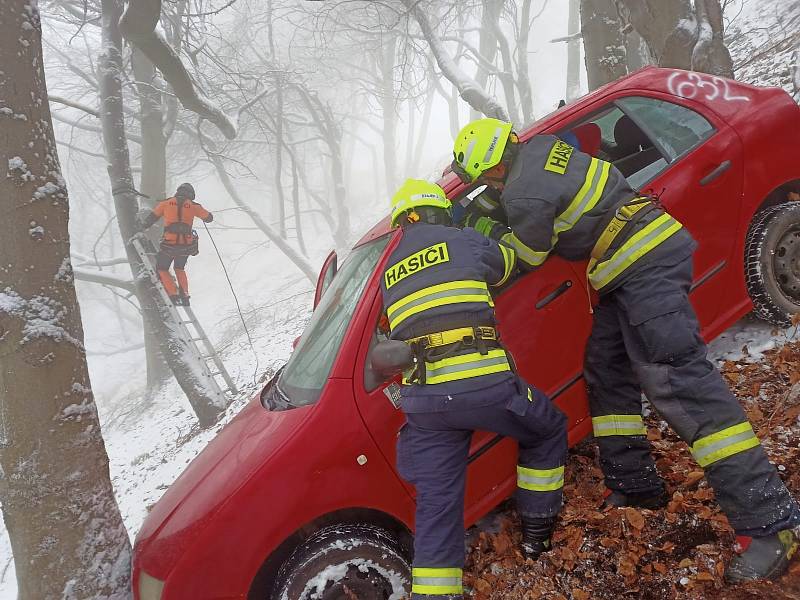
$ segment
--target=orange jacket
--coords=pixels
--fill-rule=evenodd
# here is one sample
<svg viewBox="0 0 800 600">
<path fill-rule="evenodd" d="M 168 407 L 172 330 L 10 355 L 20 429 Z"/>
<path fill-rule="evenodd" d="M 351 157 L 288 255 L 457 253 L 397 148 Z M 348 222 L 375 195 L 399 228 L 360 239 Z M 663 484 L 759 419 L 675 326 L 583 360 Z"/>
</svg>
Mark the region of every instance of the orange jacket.
<svg viewBox="0 0 800 600">
<path fill-rule="evenodd" d="M 198 203 L 188 199 L 183 200 L 180 204 L 174 196 L 157 204 L 152 211 L 156 218 L 164 218 L 164 230 L 162 242 L 173 245 L 187 245 L 192 243 L 192 225 L 195 217 L 199 218 L 206 222 L 211 222 L 214 216 Z"/>
</svg>

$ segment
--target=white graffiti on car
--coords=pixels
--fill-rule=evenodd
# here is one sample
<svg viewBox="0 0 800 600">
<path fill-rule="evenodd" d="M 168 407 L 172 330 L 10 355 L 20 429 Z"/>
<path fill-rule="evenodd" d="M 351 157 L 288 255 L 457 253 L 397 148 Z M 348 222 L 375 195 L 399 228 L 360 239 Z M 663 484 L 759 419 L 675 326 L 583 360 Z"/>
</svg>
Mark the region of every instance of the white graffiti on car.
<svg viewBox="0 0 800 600">
<path fill-rule="evenodd" d="M 728 81 L 720 77 L 691 72 L 676 71 L 671 74 L 667 81 L 669 92 L 682 98 L 693 99 L 699 95 L 707 101 L 719 100 L 726 101 L 739 101 L 750 102 L 750 97 L 734 94 L 730 89 Z"/>
</svg>

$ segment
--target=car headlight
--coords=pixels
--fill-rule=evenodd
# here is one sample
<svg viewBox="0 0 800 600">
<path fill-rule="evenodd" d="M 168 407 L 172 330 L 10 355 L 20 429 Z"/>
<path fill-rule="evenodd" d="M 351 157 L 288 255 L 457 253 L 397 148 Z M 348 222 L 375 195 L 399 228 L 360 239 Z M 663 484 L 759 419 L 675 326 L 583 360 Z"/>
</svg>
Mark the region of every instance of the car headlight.
<svg viewBox="0 0 800 600">
<path fill-rule="evenodd" d="M 165 582 L 157 579 L 149 575 L 141 569 L 138 583 L 139 599 L 142 600 L 160 600 Z"/>
</svg>

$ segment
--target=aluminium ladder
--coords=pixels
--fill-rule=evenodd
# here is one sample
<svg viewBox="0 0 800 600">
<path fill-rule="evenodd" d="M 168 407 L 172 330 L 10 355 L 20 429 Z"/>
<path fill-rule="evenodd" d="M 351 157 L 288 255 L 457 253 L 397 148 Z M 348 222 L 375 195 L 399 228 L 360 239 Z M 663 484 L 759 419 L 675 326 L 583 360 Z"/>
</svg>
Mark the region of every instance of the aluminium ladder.
<svg viewBox="0 0 800 600">
<path fill-rule="evenodd" d="M 162 283 L 155 268 L 153 260 L 156 250 L 150 239 L 142 233 L 137 233 L 131 239 L 131 245 L 140 257 L 144 270 L 158 292 L 163 306 L 169 316 L 170 324 L 184 346 L 189 352 L 203 383 L 214 393 L 217 405 L 224 409 L 228 403 L 225 396 L 225 390 L 235 395 L 238 391 L 223 362 L 213 346 L 191 307 L 174 305 Z M 222 376 L 226 386 L 224 390 L 215 377 Z M 198 342 L 202 345 L 205 355 L 198 346 Z"/>
</svg>

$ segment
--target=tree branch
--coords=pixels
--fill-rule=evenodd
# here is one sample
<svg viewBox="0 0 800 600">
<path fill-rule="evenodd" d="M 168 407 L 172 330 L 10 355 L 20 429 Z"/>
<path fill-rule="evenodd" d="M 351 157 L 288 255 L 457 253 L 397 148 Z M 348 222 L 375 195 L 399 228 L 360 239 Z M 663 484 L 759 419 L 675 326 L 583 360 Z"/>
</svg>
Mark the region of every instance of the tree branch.
<svg viewBox="0 0 800 600">
<path fill-rule="evenodd" d="M 199 85 L 191 76 L 181 61 L 180 57 L 155 29 L 161 13 L 161 0 L 131 0 L 119 22 L 119 29 L 128 41 L 139 49 L 156 67 L 170 85 L 184 107 L 212 123 L 229 139 L 234 139 L 237 134 L 237 127 L 225 113 L 208 99 L 200 89 Z"/>
<path fill-rule="evenodd" d="M 77 280 L 101 284 L 123 289 L 134 294 L 135 289 L 135 285 L 133 281 L 124 279 L 107 273 L 91 271 L 73 267 L 74 278 Z"/>
</svg>

